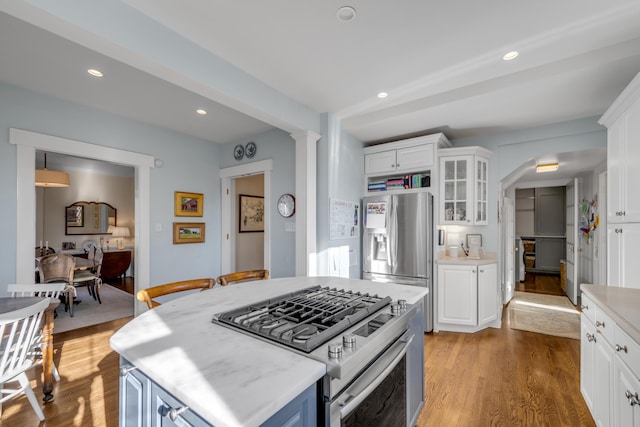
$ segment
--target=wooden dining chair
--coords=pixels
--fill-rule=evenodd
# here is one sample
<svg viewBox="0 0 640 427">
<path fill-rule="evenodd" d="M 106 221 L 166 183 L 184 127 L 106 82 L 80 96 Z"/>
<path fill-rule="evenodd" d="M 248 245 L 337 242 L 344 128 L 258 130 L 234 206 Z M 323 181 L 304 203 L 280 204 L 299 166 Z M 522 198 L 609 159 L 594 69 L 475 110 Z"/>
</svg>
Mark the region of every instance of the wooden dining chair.
<svg viewBox="0 0 640 427">
<path fill-rule="evenodd" d="M 25 372 L 32 367 L 33 362 L 29 357 L 34 335 L 39 332 L 43 314 L 49 305 L 50 299 L 46 298 L 28 307 L 0 315 L 0 352 L 2 356 L 0 360 L 0 399 L 0 404 L 20 394 L 25 394 L 38 417 L 40 421 L 44 421 L 45 417 L 37 399 L 31 387 L 29 379 Z M 18 382 L 19 388 L 8 388 L 7 383 Z"/>
<path fill-rule="evenodd" d="M 69 285 L 65 300 L 65 312 L 69 311 L 72 318 L 73 316 L 73 299 L 76 294 L 73 284 L 75 265 L 75 260 L 72 255 L 55 253 L 53 254 L 44 256 L 39 259 L 38 266 L 40 281 L 42 283 L 65 283 Z"/>
<path fill-rule="evenodd" d="M 89 270 L 74 271 L 73 283 L 74 287 L 82 286 L 86 286 L 90 295 L 101 304 L 101 300 L 99 294 L 99 290 L 102 283 L 101 274 L 102 264 L 104 255 L 101 248 L 97 248 L 89 259 L 94 261 L 96 268 Z"/>
<path fill-rule="evenodd" d="M 238 282 L 258 280 L 265 280 L 269 278 L 269 270 L 251 270 L 245 271 L 237 272 L 219 276 L 216 281 L 221 285 L 224 286 L 234 282 Z"/>
<path fill-rule="evenodd" d="M 216 281 L 214 278 L 203 278 L 199 279 L 196 279 L 174 282 L 143 289 L 137 292 L 137 299 L 142 302 L 146 303 L 148 308 L 151 309 L 162 304 L 154 299 L 154 298 L 175 293 L 193 290 L 198 290 L 202 291 L 210 289 L 215 285 Z"/>
</svg>

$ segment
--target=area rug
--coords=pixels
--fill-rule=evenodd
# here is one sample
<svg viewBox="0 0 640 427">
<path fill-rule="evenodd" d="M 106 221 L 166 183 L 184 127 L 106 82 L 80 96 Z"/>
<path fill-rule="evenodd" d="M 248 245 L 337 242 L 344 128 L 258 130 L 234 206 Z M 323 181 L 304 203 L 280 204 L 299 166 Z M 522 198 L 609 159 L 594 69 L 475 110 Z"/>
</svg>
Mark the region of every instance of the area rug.
<svg viewBox="0 0 640 427">
<path fill-rule="evenodd" d="M 580 314 L 567 297 L 523 292 L 516 291 L 513 299 L 508 304 L 509 328 L 580 340 Z"/>
<path fill-rule="evenodd" d="M 58 306 L 57 311 L 58 315 L 54 322 L 54 334 L 101 323 L 133 315 L 134 307 L 134 300 L 133 295 L 111 286 L 107 284 L 103 284 L 100 289 L 101 305 L 90 296 L 86 287 L 81 287 L 77 288 L 77 298 L 81 300 L 80 304 L 74 306 L 74 317 L 70 317 L 69 312 L 64 312 L 64 305 Z"/>
</svg>

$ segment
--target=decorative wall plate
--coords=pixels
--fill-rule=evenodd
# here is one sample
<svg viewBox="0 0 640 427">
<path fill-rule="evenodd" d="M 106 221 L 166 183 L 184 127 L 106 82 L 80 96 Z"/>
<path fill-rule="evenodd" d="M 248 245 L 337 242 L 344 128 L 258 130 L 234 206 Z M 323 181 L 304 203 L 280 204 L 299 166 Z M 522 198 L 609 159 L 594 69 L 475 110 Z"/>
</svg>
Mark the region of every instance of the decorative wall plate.
<svg viewBox="0 0 640 427">
<path fill-rule="evenodd" d="M 245 154 L 247 158 L 253 158 L 256 153 L 257 149 L 255 142 L 248 142 L 245 147 Z"/>
<path fill-rule="evenodd" d="M 240 160 L 244 157 L 245 151 L 243 145 L 239 144 L 235 146 L 234 151 L 234 157 L 236 160 Z"/>
</svg>

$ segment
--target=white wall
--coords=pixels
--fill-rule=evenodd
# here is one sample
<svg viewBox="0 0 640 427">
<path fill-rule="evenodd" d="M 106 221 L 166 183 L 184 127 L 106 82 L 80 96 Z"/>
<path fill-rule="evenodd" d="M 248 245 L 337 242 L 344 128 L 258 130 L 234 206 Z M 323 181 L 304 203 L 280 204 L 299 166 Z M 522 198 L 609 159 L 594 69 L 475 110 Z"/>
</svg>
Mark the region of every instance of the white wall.
<svg viewBox="0 0 640 427">
<path fill-rule="evenodd" d="M 262 269 L 264 265 L 264 232 L 249 232 L 239 233 L 239 227 L 240 217 L 236 214 L 235 223 L 236 253 L 235 259 L 236 263 L 234 271 L 244 271 L 249 270 Z M 260 174 L 236 179 L 235 185 L 236 193 L 236 204 L 235 213 L 239 212 L 239 195 L 247 195 L 264 197 L 264 175 Z"/>
</svg>

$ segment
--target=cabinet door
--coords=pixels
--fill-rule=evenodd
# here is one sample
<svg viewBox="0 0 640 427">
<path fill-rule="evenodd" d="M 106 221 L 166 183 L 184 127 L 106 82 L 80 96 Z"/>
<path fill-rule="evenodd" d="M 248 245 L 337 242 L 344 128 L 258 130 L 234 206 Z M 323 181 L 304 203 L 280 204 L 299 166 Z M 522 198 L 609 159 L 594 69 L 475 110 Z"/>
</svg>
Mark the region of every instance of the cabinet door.
<svg viewBox="0 0 640 427">
<path fill-rule="evenodd" d="M 601 334 L 596 334 L 595 350 L 594 355 L 594 394 L 593 411 L 594 419 L 597 425 L 602 426 L 613 425 L 611 418 L 612 394 L 611 392 L 613 372 L 614 354 L 613 348 L 606 342 Z"/>
<path fill-rule="evenodd" d="M 488 188 L 488 160 L 477 156 L 475 159 L 475 225 L 488 225 Z"/>
<path fill-rule="evenodd" d="M 633 223 L 631 224 L 612 224 L 608 226 L 607 233 L 608 285 L 613 286 L 636 288 L 640 288 L 640 281 L 637 280 L 640 275 L 640 262 L 638 262 L 640 251 L 638 244 L 640 241 L 640 223 Z"/>
<path fill-rule="evenodd" d="M 407 171 L 414 170 L 422 170 L 429 169 L 433 166 L 434 158 L 434 144 L 424 144 L 422 145 L 398 149 L 396 155 L 396 166 L 397 170 Z"/>
<path fill-rule="evenodd" d="M 317 399 L 316 386 L 312 385 L 261 425 L 260 427 L 308 427 L 315 426 L 317 421 Z"/>
<path fill-rule="evenodd" d="M 445 265 L 438 265 L 438 322 L 443 323 L 466 325 L 477 325 L 477 271 L 475 266 Z"/>
<path fill-rule="evenodd" d="M 498 316 L 498 296 L 497 273 L 497 264 L 490 264 L 478 266 L 478 324 L 481 324 L 495 320 Z"/>
<path fill-rule="evenodd" d="M 614 364 L 613 393 L 613 404 L 611 410 L 613 417 L 613 421 L 612 425 L 619 426 L 640 427 L 640 401 L 637 396 L 640 396 L 640 381 L 633 374 L 620 358 L 614 357 Z"/>
<path fill-rule="evenodd" d="M 623 117 L 608 129 L 607 142 L 607 221 L 610 223 L 616 223 L 625 222 L 622 216 L 623 206 L 623 187 L 625 184 L 623 179 L 624 171 L 624 158 L 622 137 L 625 124 L 625 118 Z"/>
<path fill-rule="evenodd" d="M 120 402 L 119 415 L 121 427 L 142 427 L 151 425 L 149 409 L 150 405 L 150 394 L 151 382 L 133 366 L 127 363 L 123 363 L 121 368 L 120 385 Z"/>
<path fill-rule="evenodd" d="M 594 410 L 594 389 L 595 379 L 594 375 L 595 351 L 595 326 L 586 319 L 584 314 L 581 315 L 581 335 L 580 370 L 580 387 L 582 395 L 588 407 L 595 419 Z"/>
<path fill-rule="evenodd" d="M 152 424 L 153 427 L 166 427 L 164 426 L 177 427 L 189 426 L 198 427 L 209 427 L 210 425 L 159 386 L 152 382 L 151 402 Z"/>
<path fill-rule="evenodd" d="M 389 150 L 391 151 L 386 151 L 375 153 L 365 155 L 365 174 L 372 174 L 394 172 L 396 169 L 396 150 Z"/>
<path fill-rule="evenodd" d="M 624 146 L 624 174 L 620 177 L 624 183 L 622 196 L 624 201 L 623 214 L 624 222 L 640 222 L 640 194 L 637 187 L 640 180 L 640 101 L 638 101 L 625 113 L 626 119 L 625 133 L 622 139 Z"/>
<path fill-rule="evenodd" d="M 473 156 L 457 156 L 455 157 L 442 157 L 440 160 L 440 197 L 441 201 L 440 214 L 440 219 L 442 224 L 468 224 L 472 222 L 473 218 L 473 169 Z"/>
</svg>

